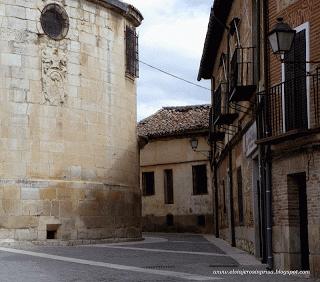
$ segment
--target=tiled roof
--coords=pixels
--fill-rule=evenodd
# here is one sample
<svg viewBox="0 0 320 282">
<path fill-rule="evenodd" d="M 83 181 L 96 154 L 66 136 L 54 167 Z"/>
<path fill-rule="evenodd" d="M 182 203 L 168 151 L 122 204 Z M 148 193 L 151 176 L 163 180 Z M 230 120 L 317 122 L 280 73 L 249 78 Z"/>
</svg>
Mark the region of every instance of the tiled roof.
<svg viewBox="0 0 320 282">
<path fill-rule="evenodd" d="M 184 134 L 206 130 L 209 128 L 209 117 L 210 105 L 194 105 L 190 106 L 170 107 L 165 107 L 160 110 L 154 114 L 139 122 L 137 127 L 138 131 L 138 136 L 143 137 L 141 136 L 151 138 L 182 135 Z"/>
</svg>

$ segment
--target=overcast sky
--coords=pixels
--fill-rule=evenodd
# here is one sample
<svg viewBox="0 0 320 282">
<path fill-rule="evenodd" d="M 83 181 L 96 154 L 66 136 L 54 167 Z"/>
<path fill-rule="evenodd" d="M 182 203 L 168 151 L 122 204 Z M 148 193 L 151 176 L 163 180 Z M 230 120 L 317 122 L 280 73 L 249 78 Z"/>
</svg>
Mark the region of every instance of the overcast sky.
<svg viewBox="0 0 320 282">
<path fill-rule="evenodd" d="M 214 0 L 125 0 L 140 10 L 144 17 L 144 20 L 139 28 L 140 60 L 196 83 L 200 84 L 206 87 L 210 88 L 210 82 L 207 81 L 197 82 L 197 76 L 209 19 L 210 9 Z M 210 103 L 210 92 L 175 79 L 140 64 L 140 77 L 138 81 L 138 121 L 152 114 L 164 106 L 174 106 Z"/>
</svg>

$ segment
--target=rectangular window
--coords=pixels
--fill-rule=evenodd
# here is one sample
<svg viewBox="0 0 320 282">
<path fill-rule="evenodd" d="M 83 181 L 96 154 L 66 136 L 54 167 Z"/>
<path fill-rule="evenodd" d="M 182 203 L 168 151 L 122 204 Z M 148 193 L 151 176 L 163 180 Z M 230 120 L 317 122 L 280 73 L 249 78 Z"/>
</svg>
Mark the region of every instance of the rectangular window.
<svg viewBox="0 0 320 282">
<path fill-rule="evenodd" d="M 193 179 L 193 194 L 196 195 L 207 194 L 207 166 L 205 165 L 198 165 L 192 167 Z"/>
<path fill-rule="evenodd" d="M 142 175 L 142 188 L 143 196 L 151 196 L 155 194 L 154 183 L 154 172 L 143 172 Z"/>
<path fill-rule="evenodd" d="M 138 42 L 138 37 L 134 29 L 127 26 L 126 29 L 125 36 L 126 34 L 126 74 L 127 74 L 133 77 L 139 77 L 139 63 Z"/>
<path fill-rule="evenodd" d="M 173 184 L 173 173 L 171 169 L 167 169 L 169 170 L 164 170 L 164 186 L 165 200 L 165 204 L 173 204 L 174 202 Z"/>
<path fill-rule="evenodd" d="M 238 203 L 239 221 L 239 225 L 243 225 L 244 221 L 243 214 L 243 198 L 242 175 L 241 167 L 240 166 L 237 170 L 237 178 L 238 196 Z"/>
<path fill-rule="evenodd" d="M 226 206 L 227 206 L 226 199 L 226 192 L 225 183 L 223 179 L 222 183 L 222 187 L 223 199 L 223 212 L 225 215 L 227 211 Z"/>
<path fill-rule="evenodd" d="M 286 131 L 297 129 L 304 129 L 308 128 L 308 116 L 307 81 L 306 77 L 307 71 L 306 59 L 307 49 L 307 45 L 306 30 L 297 31 L 291 50 L 285 54 L 284 59 L 285 65 L 284 74 L 285 78 L 284 95 L 285 121 L 285 125 Z"/>
</svg>

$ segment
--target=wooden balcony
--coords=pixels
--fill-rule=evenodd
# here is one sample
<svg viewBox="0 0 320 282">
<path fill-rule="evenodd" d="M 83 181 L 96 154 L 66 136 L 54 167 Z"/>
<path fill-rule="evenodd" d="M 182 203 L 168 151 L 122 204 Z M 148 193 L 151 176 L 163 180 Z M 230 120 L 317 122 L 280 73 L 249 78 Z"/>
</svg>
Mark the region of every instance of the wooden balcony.
<svg viewBox="0 0 320 282">
<path fill-rule="evenodd" d="M 230 80 L 229 97 L 229 102 L 235 102 L 250 101 L 253 94 L 256 90 L 256 86 L 254 80 L 254 57 L 255 47 L 246 47 L 244 48 L 236 48 L 231 60 L 230 67 L 230 75 L 229 82 Z"/>
</svg>

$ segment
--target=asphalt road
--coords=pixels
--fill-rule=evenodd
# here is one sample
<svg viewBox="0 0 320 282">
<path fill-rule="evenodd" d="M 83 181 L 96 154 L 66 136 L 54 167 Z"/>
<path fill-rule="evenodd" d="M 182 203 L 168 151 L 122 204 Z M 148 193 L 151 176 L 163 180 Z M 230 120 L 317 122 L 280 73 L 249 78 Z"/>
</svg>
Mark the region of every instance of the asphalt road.
<svg viewBox="0 0 320 282">
<path fill-rule="evenodd" d="M 218 274 L 217 271 L 265 270 L 265 265 L 262 265 L 253 258 L 244 253 L 235 253 L 217 241 L 207 239 L 201 235 L 181 234 L 157 234 L 145 234 L 146 241 L 139 242 L 69 247 L 45 247 L 41 246 L 13 248 L 0 247 L 0 282 L 14 281 L 29 282 L 86 281 L 209 281 L 219 280 L 226 281 L 315 281 L 304 275 L 262 275 Z"/>
</svg>

